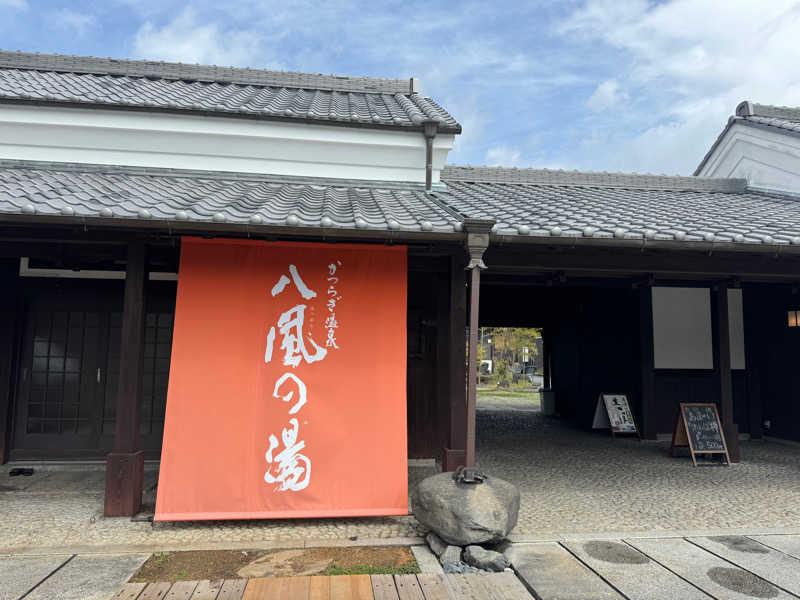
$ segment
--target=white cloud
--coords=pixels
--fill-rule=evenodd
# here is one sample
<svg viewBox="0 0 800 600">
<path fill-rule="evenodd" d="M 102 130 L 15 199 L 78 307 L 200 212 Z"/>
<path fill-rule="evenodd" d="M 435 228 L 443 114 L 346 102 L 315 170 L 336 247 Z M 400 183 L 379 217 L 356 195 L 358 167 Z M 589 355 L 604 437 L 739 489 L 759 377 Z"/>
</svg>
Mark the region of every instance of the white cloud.
<svg viewBox="0 0 800 600">
<path fill-rule="evenodd" d="M 212 64 L 227 66 L 250 66 L 256 64 L 263 66 L 264 60 L 260 51 L 261 36 L 256 31 L 231 29 L 221 30 L 216 23 L 199 23 L 193 9 L 187 8 L 180 15 L 164 26 L 159 28 L 149 21 L 140 27 L 134 38 L 134 55 L 141 58 L 193 63 Z M 272 64 L 273 69 L 278 65 Z"/>
<path fill-rule="evenodd" d="M 27 10 L 28 6 L 27 0 L 0 0 L 0 8 L 7 8 L 15 10 Z"/>
<path fill-rule="evenodd" d="M 627 94 L 623 91 L 620 91 L 619 83 L 614 79 L 609 79 L 599 84 L 592 95 L 586 100 L 586 106 L 594 112 L 599 112 L 615 106 L 621 101 L 627 98 Z"/>
<path fill-rule="evenodd" d="M 512 167 L 519 166 L 521 157 L 521 153 L 519 149 L 505 145 L 497 145 L 489 148 L 486 153 L 485 161 L 488 166 L 497 166 Z"/>
<path fill-rule="evenodd" d="M 61 9 L 54 14 L 54 23 L 56 26 L 73 30 L 79 36 L 83 36 L 92 29 L 97 26 L 97 21 L 94 15 L 85 13 L 76 12 L 69 9 Z"/>
<path fill-rule="evenodd" d="M 618 52 L 620 60 L 613 75 L 621 88 L 628 90 L 627 121 L 641 125 L 637 131 L 613 132 L 615 124 L 610 121 L 603 123 L 601 114 L 593 118 L 597 126 L 609 130 L 606 155 L 617 164 L 634 165 L 647 171 L 691 172 L 721 131 L 738 102 L 747 99 L 762 103 L 800 106 L 800 46 L 797 42 L 797 32 L 800 28 L 800 4 L 795 0 L 772 0 L 766 3 L 755 3 L 748 0 L 674 0 L 663 3 L 652 3 L 641 0 L 590 0 L 556 28 L 560 35 L 605 46 L 608 52 Z M 602 93 L 596 100 L 601 103 Z"/>
</svg>

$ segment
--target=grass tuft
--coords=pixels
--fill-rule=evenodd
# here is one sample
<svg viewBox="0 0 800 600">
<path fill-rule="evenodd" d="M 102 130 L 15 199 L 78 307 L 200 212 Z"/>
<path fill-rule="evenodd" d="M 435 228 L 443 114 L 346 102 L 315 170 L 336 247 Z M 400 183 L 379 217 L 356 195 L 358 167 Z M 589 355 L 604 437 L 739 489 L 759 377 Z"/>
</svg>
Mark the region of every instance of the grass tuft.
<svg viewBox="0 0 800 600">
<path fill-rule="evenodd" d="M 382 565 L 358 565 L 353 567 L 347 568 L 340 567 L 334 564 L 327 568 L 323 575 L 333 576 L 338 575 L 363 575 L 386 574 L 396 575 L 397 574 L 417 574 L 421 572 L 419 568 L 416 564 L 408 564 L 395 567 Z"/>
</svg>

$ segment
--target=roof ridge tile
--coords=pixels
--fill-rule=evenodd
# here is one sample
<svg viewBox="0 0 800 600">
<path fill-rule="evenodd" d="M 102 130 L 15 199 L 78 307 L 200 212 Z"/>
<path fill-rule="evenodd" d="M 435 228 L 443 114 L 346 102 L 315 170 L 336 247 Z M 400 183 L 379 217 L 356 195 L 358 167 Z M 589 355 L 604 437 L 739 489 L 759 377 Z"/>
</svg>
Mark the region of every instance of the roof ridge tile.
<svg viewBox="0 0 800 600">
<path fill-rule="evenodd" d="M 393 93 L 410 94 L 414 92 L 410 79 L 386 78 L 300 72 L 225 66 L 191 64 L 175 62 L 38 53 L 0 50 L 0 69 L 36 70 L 40 71 L 142 78 L 212 82 L 223 84 L 230 84 L 362 92 L 367 93 Z"/>
<path fill-rule="evenodd" d="M 498 183 L 510 184 L 547 185 L 668 190 L 677 191 L 706 191 L 740 193 L 747 190 L 747 181 L 743 179 L 627 173 L 578 171 L 527 168 L 481 167 L 446 165 L 441 174 L 441 179 L 446 182 L 451 181 Z"/>
<path fill-rule="evenodd" d="M 774 105 L 759 104 L 748 101 L 743 101 L 736 108 L 735 115 L 739 117 L 760 117 L 773 118 L 791 121 L 796 121 L 800 122 L 800 107 L 794 107 Z"/>
</svg>

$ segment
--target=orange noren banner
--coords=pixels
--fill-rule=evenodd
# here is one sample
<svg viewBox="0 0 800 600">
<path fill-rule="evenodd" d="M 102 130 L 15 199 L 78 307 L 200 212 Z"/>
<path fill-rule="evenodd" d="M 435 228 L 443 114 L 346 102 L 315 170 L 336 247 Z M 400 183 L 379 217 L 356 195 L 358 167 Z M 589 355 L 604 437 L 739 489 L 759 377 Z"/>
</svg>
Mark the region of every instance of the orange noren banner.
<svg viewBox="0 0 800 600">
<path fill-rule="evenodd" d="M 183 239 L 182 243 L 166 417 L 155 517 L 157 521 L 186 520 L 391 515 L 407 515 L 406 362 L 407 248 L 340 244 Z"/>
</svg>

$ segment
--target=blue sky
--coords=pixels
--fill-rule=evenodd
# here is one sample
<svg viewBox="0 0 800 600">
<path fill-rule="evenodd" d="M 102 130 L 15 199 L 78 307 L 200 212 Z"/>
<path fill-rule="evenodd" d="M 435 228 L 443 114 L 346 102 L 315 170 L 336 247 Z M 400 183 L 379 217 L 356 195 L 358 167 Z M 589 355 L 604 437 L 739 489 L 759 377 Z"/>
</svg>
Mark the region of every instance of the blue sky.
<svg viewBox="0 0 800 600">
<path fill-rule="evenodd" d="M 88 55 L 157 59 L 343 74 L 421 78 L 422 92 L 444 105 L 464 126 L 449 162 L 511 166 L 690 174 L 741 101 L 800 106 L 800 1 L 680 0 L 656 2 L 644 0 L 544 0 L 516 3 L 468 2 L 317 2 L 122 0 L 80 2 L 0 0 L 0 46 L 4 49 Z"/>
</svg>

